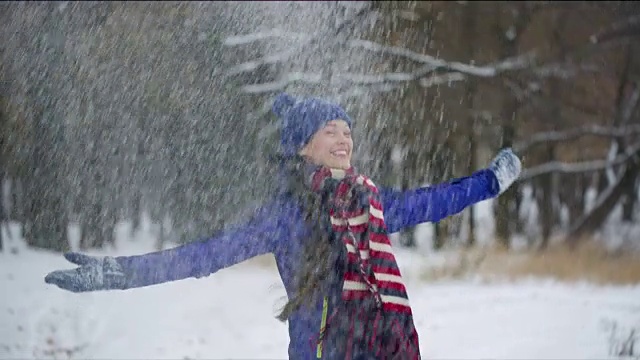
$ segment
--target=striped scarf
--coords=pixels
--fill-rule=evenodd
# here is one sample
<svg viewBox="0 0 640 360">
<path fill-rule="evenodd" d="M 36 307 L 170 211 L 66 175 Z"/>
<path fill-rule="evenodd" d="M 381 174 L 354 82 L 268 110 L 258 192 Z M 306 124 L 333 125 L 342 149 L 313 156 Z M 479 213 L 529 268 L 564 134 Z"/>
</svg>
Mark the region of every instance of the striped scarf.
<svg viewBox="0 0 640 360">
<path fill-rule="evenodd" d="M 363 354 L 380 359 L 420 359 L 417 333 L 414 327 L 412 313 L 405 286 L 402 280 L 400 271 L 394 256 L 384 220 L 383 209 L 376 187 L 371 180 L 363 175 L 356 173 L 354 169 L 342 170 L 319 167 L 310 176 L 310 186 L 313 191 L 321 192 L 328 195 L 328 207 L 334 239 L 341 239 L 347 252 L 342 291 L 342 304 L 333 310 L 320 334 L 320 341 L 325 338 L 339 339 L 332 346 L 344 349 L 345 359 L 350 359 Z"/>
</svg>

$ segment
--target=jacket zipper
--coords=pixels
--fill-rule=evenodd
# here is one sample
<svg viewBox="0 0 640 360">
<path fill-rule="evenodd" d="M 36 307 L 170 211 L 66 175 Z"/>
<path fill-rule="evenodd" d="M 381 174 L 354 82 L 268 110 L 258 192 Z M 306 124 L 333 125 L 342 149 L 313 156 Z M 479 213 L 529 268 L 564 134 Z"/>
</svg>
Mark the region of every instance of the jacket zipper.
<svg viewBox="0 0 640 360">
<path fill-rule="evenodd" d="M 324 332 L 326 325 L 328 310 L 328 298 L 326 295 L 323 300 L 323 307 L 321 323 L 320 328 L 320 334 L 321 338 L 317 346 L 316 356 L 318 360 L 322 358 L 322 356 Z"/>
</svg>

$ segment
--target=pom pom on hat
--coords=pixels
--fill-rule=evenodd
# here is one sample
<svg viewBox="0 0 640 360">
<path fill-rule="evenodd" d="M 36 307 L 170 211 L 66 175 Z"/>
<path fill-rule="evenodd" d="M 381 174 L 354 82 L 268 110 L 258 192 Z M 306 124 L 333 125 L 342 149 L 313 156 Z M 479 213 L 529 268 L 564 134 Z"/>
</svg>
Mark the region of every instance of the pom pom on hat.
<svg viewBox="0 0 640 360">
<path fill-rule="evenodd" d="M 284 156 L 292 156 L 296 154 L 306 145 L 313 135 L 327 123 L 332 120 L 344 120 L 350 128 L 353 124 L 350 118 L 342 107 L 336 104 L 317 98 L 308 98 L 299 100 L 289 94 L 281 93 L 275 98 L 272 106 L 272 110 L 281 120 L 281 151 Z"/>
<path fill-rule="evenodd" d="M 280 118 L 284 118 L 285 116 L 293 106 L 297 100 L 290 95 L 286 93 L 280 93 L 276 98 L 272 106 L 272 111 Z"/>
</svg>

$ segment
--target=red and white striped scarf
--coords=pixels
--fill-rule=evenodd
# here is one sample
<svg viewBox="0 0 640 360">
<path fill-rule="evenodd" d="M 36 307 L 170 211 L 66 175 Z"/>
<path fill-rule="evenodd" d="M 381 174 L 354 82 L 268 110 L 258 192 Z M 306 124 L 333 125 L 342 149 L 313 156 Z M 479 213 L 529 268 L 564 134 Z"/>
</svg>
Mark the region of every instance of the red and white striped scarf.
<svg viewBox="0 0 640 360">
<path fill-rule="evenodd" d="M 394 256 L 384 220 L 383 208 L 375 185 L 370 179 L 363 175 L 356 173 L 354 169 L 342 170 L 320 167 L 311 174 L 310 182 L 312 190 L 328 192 L 328 206 L 333 235 L 342 240 L 347 251 L 347 263 L 343 281 L 342 299 L 344 306 L 334 310 L 326 327 L 327 331 L 336 327 L 329 323 L 339 318 L 339 324 L 350 324 L 341 330 L 347 332 L 345 356 L 348 360 L 355 354 L 365 351 L 379 359 L 420 359 L 417 331 L 414 326 L 412 312 L 400 271 Z"/>
</svg>

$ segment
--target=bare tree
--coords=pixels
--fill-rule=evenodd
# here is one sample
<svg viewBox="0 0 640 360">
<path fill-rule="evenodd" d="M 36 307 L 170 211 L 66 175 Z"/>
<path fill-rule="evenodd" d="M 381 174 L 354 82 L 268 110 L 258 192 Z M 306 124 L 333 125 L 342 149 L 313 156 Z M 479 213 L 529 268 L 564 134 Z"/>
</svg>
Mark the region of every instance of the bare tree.
<svg viewBox="0 0 640 360">
<path fill-rule="evenodd" d="M 4 104 L 3 97 L 0 97 L 0 251 L 2 251 L 4 247 L 3 226 L 6 226 L 8 232 L 9 229 L 8 218 L 5 209 L 5 196 L 4 185 L 7 179 L 7 173 L 6 168 L 9 161 L 8 158 L 8 152 L 6 149 L 6 142 L 5 138 L 8 130 L 7 121 L 7 117 L 5 113 L 6 106 Z M 2 78 L 1 73 L 2 67 L 0 65 L 0 82 Z"/>
</svg>

